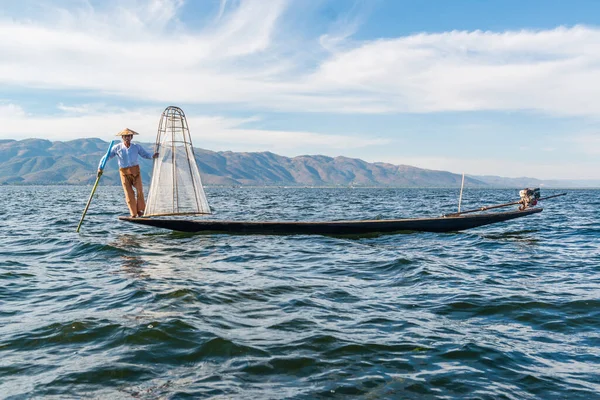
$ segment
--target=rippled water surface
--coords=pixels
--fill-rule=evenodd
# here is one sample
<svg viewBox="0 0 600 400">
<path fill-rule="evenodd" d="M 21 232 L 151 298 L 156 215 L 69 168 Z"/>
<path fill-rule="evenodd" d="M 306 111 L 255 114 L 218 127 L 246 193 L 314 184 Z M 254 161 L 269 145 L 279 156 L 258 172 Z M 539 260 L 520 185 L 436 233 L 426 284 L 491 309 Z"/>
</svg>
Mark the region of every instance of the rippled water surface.
<svg viewBox="0 0 600 400">
<path fill-rule="evenodd" d="M 0 398 L 108 398 L 112 399 L 197 398 L 312 399 L 342 398 L 383 399 L 426 398 L 476 398 L 505 399 L 600 398 L 600 191 L 570 191 L 568 196 L 546 201 L 544 213 L 457 234 L 408 233 L 370 237 L 188 235 L 120 222 L 116 217 L 127 213 L 121 188 L 100 186 L 80 233 L 74 233 L 91 187 L 32 187 L 0 186 Z M 217 219 L 282 220 L 363 219 L 441 215 L 456 210 L 458 189 L 295 189 L 206 188 Z M 463 209 L 516 200 L 517 190 L 466 190 Z"/>
</svg>

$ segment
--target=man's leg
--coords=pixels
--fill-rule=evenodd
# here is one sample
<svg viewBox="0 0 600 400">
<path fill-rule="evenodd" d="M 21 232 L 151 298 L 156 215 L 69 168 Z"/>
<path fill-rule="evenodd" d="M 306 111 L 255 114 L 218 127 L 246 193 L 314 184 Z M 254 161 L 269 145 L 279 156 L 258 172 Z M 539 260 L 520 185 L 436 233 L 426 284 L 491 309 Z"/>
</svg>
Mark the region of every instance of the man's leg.
<svg viewBox="0 0 600 400">
<path fill-rule="evenodd" d="M 122 185 L 124 190 L 127 204 L 130 211 L 130 215 L 133 217 L 137 217 L 137 207 L 135 195 L 133 188 L 132 182 L 133 180 L 133 176 L 128 174 L 124 174 L 123 172 L 120 172 Z"/>
<path fill-rule="evenodd" d="M 145 210 L 145 201 L 142 183 L 142 179 L 141 175 L 136 175 L 134 184 L 137 194 L 137 214 L 138 216 L 142 216 Z"/>
</svg>

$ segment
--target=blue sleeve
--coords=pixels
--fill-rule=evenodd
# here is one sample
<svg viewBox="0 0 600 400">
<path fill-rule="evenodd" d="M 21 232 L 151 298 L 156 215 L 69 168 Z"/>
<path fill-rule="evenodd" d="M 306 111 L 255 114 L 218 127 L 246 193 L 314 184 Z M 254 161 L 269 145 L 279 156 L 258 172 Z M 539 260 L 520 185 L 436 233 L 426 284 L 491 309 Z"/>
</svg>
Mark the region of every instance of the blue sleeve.
<svg viewBox="0 0 600 400">
<path fill-rule="evenodd" d="M 104 155 L 101 159 L 98 165 L 98 169 L 100 169 L 100 167 L 103 163 L 105 159 L 107 156 L 108 154 L 108 159 L 107 161 L 113 158 L 117 153 L 117 145 L 116 145 L 112 147 L 110 153 Z"/>
<path fill-rule="evenodd" d="M 138 154 L 142 156 L 144 158 L 148 159 L 152 159 L 153 154 L 152 154 L 147 151 L 140 145 L 138 145 Z"/>
</svg>

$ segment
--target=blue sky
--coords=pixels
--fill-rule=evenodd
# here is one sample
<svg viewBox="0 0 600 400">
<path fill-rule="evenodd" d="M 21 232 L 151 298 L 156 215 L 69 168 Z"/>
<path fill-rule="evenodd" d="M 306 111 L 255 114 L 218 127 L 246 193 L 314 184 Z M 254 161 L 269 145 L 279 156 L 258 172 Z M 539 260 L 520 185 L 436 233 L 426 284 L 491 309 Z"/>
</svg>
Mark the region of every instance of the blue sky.
<svg viewBox="0 0 600 400">
<path fill-rule="evenodd" d="M 125 126 L 143 133 L 140 141 L 153 141 L 161 111 L 168 105 L 178 105 L 186 112 L 195 146 L 212 150 L 269 151 L 288 156 L 311 154 L 336 155 L 478 175 L 529 176 L 546 179 L 600 179 L 600 1 L 532 1 L 272 0 L 232 0 L 0 1 L 0 139 L 46 138 L 54 141 L 96 136 L 108 141 Z"/>
</svg>

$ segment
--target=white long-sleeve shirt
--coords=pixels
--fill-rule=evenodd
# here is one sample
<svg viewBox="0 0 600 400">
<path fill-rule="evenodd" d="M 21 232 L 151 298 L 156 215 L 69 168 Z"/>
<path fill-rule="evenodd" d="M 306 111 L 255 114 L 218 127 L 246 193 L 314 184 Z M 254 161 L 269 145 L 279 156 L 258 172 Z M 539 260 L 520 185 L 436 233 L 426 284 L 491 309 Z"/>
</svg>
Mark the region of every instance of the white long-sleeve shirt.
<svg viewBox="0 0 600 400">
<path fill-rule="evenodd" d="M 145 150 L 142 146 L 135 143 L 131 143 L 128 149 L 122 142 L 113 146 L 108 156 L 108 160 L 112 159 L 113 157 L 118 156 L 118 162 L 119 168 L 125 168 L 134 166 L 138 165 L 138 155 L 144 158 L 148 159 L 152 159 L 152 154 Z M 103 162 L 106 157 L 106 154 L 100 161 L 99 165 L 99 169 Z"/>
</svg>

